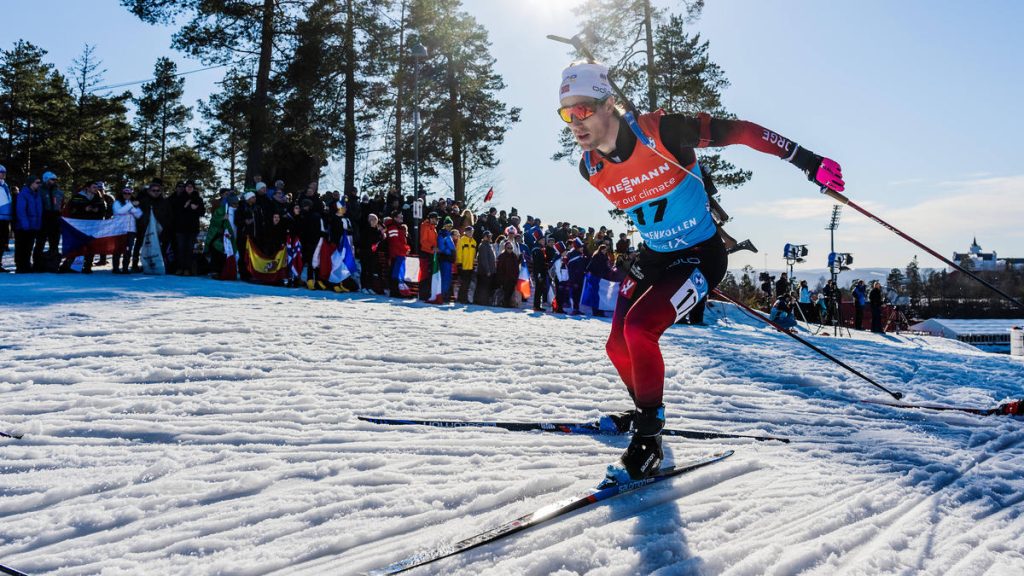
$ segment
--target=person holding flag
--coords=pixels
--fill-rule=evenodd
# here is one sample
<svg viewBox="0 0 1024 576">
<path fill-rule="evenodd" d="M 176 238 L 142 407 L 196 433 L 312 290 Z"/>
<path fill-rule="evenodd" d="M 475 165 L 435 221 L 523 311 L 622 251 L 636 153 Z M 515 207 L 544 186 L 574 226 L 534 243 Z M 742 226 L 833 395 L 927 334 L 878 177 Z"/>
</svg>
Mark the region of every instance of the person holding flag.
<svg viewBox="0 0 1024 576">
<path fill-rule="evenodd" d="M 658 342 L 662 333 L 691 310 L 723 279 L 727 266 L 727 254 L 709 206 L 702 173 L 694 149 L 741 144 L 792 163 L 817 185 L 842 192 L 844 184 L 839 163 L 814 153 L 790 139 L 749 121 L 712 118 L 703 112 L 694 116 L 666 113 L 661 110 L 637 116 L 614 94 L 607 67 L 598 63 L 577 62 L 563 69 L 559 90 L 559 114 L 584 152 L 579 165 L 580 175 L 629 218 L 646 245 L 622 281 L 605 350 L 633 400 L 634 409 L 602 418 L 601 425 L 634 434 L 617 466 L 609 466 L 609 482 L 618 482 L 647 477 L 659 471 L 663 458 L 661 434 L 665 421 L 663 398 L 665 368 Z"/>
</svg>

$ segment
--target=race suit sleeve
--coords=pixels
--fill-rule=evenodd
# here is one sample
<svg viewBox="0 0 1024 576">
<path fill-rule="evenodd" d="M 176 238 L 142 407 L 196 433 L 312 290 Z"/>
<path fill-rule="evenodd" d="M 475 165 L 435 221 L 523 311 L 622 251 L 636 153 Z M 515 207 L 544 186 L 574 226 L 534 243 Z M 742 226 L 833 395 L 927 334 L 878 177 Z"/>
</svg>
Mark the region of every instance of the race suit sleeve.
<svg viewBox="0 0 1024 576">
<path fill-rule="evenodd" d="M 687 116 L 676 114 L 668 114 L 662 117 L 660 125 L 662 138 L 670 152 L 682 159 L 688 156 L 687 149 L 725 146 L 741 144 L 763 153 L 770 154 L 792 163 L 802 171 L 809 172 L 816 170 L 821 161 L 821 157 L 800 146 L 794 141 L 756 123 L 743 120 L 713 118 L 706 114 Z"/>
</svg>

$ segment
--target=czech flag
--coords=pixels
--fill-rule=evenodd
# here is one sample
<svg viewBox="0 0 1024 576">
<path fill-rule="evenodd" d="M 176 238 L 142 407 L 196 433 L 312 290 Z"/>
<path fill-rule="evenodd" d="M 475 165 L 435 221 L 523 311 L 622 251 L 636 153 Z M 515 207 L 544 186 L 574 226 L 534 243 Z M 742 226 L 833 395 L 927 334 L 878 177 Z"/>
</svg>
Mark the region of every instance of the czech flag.
<svg viewBox="0 0 1024 576">
<path fill-rule="evenodd" d="M 96 255 L 109 255 L 123 251 L 127 242 L 128 234 L 135 232 L 135 223 L 133 218 L 118 218 L 96 220 L 61 218 L 61 241 L 62 257 L 73 257 L 90 253 Z"/>
<path fill-rule="evenodd" d="M 285 248 L 281 247 L 272 257 L 268 257 L 261 253 L 250 240 L 246 242 L 248 257 L 246 262 L 253 281 L 258 283 L 269 284 L 279 283 L 288 277 L 287 256 Z"/>
<path fill-rule="evenodd" d="M 494 195 L 494 191 L 493 187 L 490 187 L 484 198 L 484 203 L 489 202 L 493 199 Z"/>
</svg>

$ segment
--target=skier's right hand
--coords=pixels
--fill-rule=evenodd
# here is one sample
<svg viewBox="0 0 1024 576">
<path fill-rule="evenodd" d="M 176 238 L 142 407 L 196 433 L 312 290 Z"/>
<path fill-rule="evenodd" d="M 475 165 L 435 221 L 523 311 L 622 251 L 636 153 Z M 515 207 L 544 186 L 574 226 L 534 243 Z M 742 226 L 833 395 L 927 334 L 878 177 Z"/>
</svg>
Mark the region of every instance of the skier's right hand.
<svg viewBox="0 0 1024 576">
<path fill-rule="evenodd" d="M 827 189 L 837 192 L 842 192 L 845 188 L 840 165 L 833 160 L 822 156 L 817 167 L 810 171 L 808 175 L 810 180 Z"/>
</svg>

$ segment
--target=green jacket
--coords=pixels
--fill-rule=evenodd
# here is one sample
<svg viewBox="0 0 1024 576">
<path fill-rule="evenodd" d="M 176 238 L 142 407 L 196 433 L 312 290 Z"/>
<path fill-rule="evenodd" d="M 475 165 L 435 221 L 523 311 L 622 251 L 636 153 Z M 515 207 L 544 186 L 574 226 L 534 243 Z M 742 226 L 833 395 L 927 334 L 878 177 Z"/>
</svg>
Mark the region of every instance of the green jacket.
<svg viewBox="0 0 1024 576">
<path fill-rule="evenodd" d="M 235 251 L 238 251 L 236 230 L 234 224 L 231 220 L 226 209 L 226 205 L 222 204 L 213 212 L 205 240 L 206 251 L 209 252 L 215 250 L 223 255 L 225 253 L 223 243 L 224 233 L 227 229 L 232 242 L 235 246 Z"/>
</svg>

